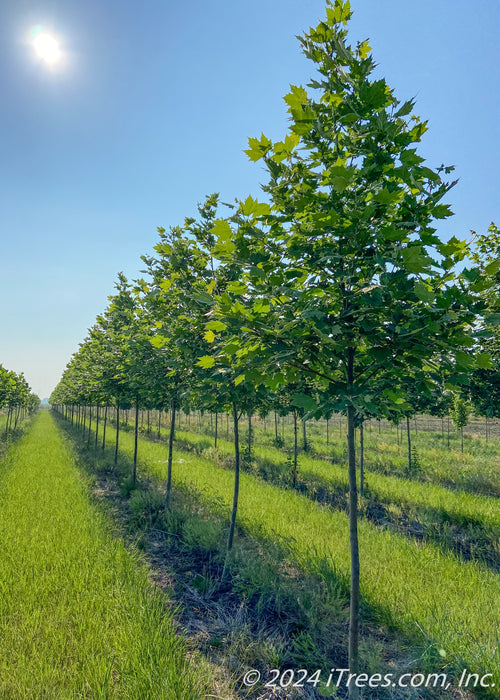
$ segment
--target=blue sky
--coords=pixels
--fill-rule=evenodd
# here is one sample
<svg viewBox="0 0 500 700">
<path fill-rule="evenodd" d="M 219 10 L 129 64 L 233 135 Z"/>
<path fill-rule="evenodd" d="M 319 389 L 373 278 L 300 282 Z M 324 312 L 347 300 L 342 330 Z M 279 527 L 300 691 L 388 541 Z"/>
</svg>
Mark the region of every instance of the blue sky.
<svg viewBox="0 0 500 700">
<path fill-rule="evenodd" d="M 282 138 L 286 128 L 286 107 L 282 99 L 290 84 L 305 84 L 314 74 L 314 66 L 302 56 L 296 37 L 324 15 L 324 1 L 305 0 L 194 0 L 188 4 L 165 0 L 84 0 L 3 0 L 0 7 L 0 56 L 2 204 L 0 208 L 0 364 L 22 372 L 40 397 L 48 396 L 97 314 L 103 311 L 119 270 L 132 278 L 140 275 L 140 255 L 150 253 L 157 239 L 156 227 L 175 225 L 194 212 L 206 194 L 218 191 L 224 201 L 259 194 L 265 171 L 244 156 L 248 137 L 264 133 L 271 138 Z M 419 151 L 432 167 L 453 163 L 460 181 L 447 198 L 456 216 L 440 225 L 441 236 L 467 237 L 471 228 L 483 232 L 493 219 L 500 224 L 500 140 L 498 132 L 500 105 L 500 4 L 495 0 L 419 0 L 352 0 L 351 41 L 369 39 L 378 68 L 400 99 L 416 97 L 416 112 L 430 123 Z M 29 41 L 29 30 L 39 24 L 59 38 L 62 54 L 61 62 L 48 66 L 37 58 Z"/>
</svg>

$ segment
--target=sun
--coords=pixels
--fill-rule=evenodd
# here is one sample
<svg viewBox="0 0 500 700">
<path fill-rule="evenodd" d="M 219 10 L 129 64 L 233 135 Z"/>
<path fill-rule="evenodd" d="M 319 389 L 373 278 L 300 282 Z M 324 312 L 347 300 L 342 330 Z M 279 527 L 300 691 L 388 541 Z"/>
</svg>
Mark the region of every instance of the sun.
<svg viewBox="0 0 500 700">
<path fill-rule="evenodd" d="M 37 34 L 33 41 L 33 45 L 38 56 L 46 62 L 49 63 L 54 63 L 59 60 L 61 54 L 58 42 L 54 37 L 44 32 Z"/>
</svg>

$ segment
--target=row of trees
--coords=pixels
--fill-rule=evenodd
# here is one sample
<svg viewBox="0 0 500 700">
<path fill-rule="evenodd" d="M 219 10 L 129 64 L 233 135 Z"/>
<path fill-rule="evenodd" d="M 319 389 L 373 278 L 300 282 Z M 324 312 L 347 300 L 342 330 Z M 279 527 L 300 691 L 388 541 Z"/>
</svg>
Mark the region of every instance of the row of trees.
<svg viewBox="0 0 500 700">
<path fill-rule="evenodd" d="M 0 412 L 6 412 L 6 420 L 3 435 L 5 440 L 11 431 L 14 431 L 19 423 L 27 414 L 33 411 L 40 405 L 40 398 L 33 393 L 24 377 L 23 373 L 17 374 L 13 371 L 7 370 L 0 364 Z"/>
<path fill-rule="evenodd" d="M 453 237 L 445 243 L 438 237 L 435 223 L 453 213 L 441 200 L 455 183 L 444 180 L 452 167 L 429 168 L 415 149 L 427 127 L 413 112 L 413 101 L 400 102 L 383 79 L 373 78 L 375 66 L 367 41 L 351 46 L 347 41 L 349 2 L 327 2 L 326 18 L 301 38 L 303 52 L 316 64 L 317 74 L 307 87 L 293 86 L 285 97 L 291 122 L 284 140 L 274 143 L 263 135 L 249 140 L 249 158 L 263 161 L 267 174 L 265 202 L 249 197 L 232 205 L 220 205 L 217 195 L 210 195 L 199 208 L 199 217 L 186 219 L 183 226 L 160 230 L 154 255 L 143 256 L 147 276 L 132 283 L 119 274 L 116 292 L 69 364 L 50 401 L 74 418 L 76 405 L 102 407 L 106 421 L 106 406 L 136 408 L 134 481 L 136 477 L 138 412 L 140 408 L 170 408 L 170 426 L 166 506 L 170 501 L 175 417 L 180 405 L 232 415 L 235 440 L 235 488 L 227 549 L 233 544 L 239 489 L 240 452 L 238 426 L 242 413 L 293 412 L 297 444 L 297 418 L 321 417 L 337 412 L 346 414 L 350 504 L 351 584 L 349 663 L 352 673 L 358 672 L 359 603 L 359 561 L 357 527 L 358 492 L 354 430 L 370 417 L 398 420 L 424 410 L 444 415 L 444 389 L 468 394 L 481 414 L 497 415 L 500 371 L 498 321 L 500 238 L 496 226 L 468 243 Z M 117 419 L 115 461 L 118 455 L 119 423 Z"/>
</svg>

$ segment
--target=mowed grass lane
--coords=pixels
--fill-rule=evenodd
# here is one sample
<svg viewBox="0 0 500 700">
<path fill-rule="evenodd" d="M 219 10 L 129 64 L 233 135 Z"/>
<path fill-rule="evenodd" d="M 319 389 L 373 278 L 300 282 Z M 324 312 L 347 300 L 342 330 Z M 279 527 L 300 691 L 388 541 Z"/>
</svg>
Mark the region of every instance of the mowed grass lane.
<svg viewBox="0 0 500 700">
<path fill-rule="evenodd" d="M 500 627 L 500 577 L 475 562 L 464 562 L 431 544 L 418 543 L 396 533 L 379 530 L 363 519 L 359 524 L 361 568 L 361 590 L 365 601 L 379 613 L 381 621 L 402 629 L 410 635 L 423 637 L 442 651 L 444 664 L 450 664 L 460 671 L 465 667 L 495 674 L 496 684 L 500 684 L 500 656 L 498 650 L 498 631 Z M 348 517 L 345 513 L 320 506 L 301 495 L 264 482 L 244 472 L 241 476 L 238 522 L 253 536 L 274 539 L 281 536 L 288 541 L 297 561 L 303 570 L 316 569 L 319 558 L 327 557 L 342 575 L 347 575 L 350 561 Z M 173 483 L 195 487 L 208 504 L 224 502 L 229 512 L 233 490 L 233 474 L 204 458 L 188 452 L 177 450 L 173 467 Z M 166 446 L 140 439 L 139 451 L 140 467 L 162 478 L 166 477 Z M 133 435 L 122 431 L 120 439 L 121 450 L 130 457 L 133 449 Z M 114 440 L 114 430 L 109 430 L 108 437 L 111 446 Z"/>
<path fill-rule="evenodd" d="M 138 700 L 194 700 L 204 696 L 206 687 L 200 677 L 203 669 L 187 661 L 185 644 L 174 632 L 171 613 L 166 610 L 164 596 L 148 582 L 145 566 L 113 535 L 106 519 L 88 500 L 86 482 L 48 412 L 41 411 L 28 434 L 12 449 L 0 467 L 0 697 L 15 700 L 90 698 L 124 698 Z"/>
<path fill-rule="evenodd" d="M 497 498 L 480 495 L 458 490 L 450 490 L 437 484 L 419 482 L 403 478 L 365 471 L 365 481 L 376 498 L 385 503 L 393 503 L 401 506 L 414 505 L 426 509 L 433 509 L 448 515 L 449 519 L 460 524 L 470 522 L 479 523 L 492 532 L 496 538 L 500 537 L 500 503 Z M 315 485 L 315 478 L 319 478 L 325 487 L 348 489 L 347 465 L 331 464 L 323 459 L 301 452 L 298 461 L 298 476 L 308 484 Z M 270 462 L 276 466 L 285 465 L 286 454 L 275 447 L 255 445 L 252 449 L 252 455 L 258 459 Z M 208 436 L 193 432 L 177 431 L 177 437 L 200 450 L 211 440 Z M 217 450 L 222 454 L 230 456 L 235 452 L 232 442 L 219 438 Z"/>
</svg>

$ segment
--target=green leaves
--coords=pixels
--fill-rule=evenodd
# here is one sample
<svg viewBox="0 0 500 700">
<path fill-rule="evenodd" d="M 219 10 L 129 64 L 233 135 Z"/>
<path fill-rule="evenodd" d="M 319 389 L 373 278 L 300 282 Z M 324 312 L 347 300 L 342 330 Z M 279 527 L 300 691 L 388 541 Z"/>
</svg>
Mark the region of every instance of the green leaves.
<svg viewBox="0 0 500 700">
<path fill-rule="evenodd" d="M 327 7 L 326 12 L 328 22 L 332 25 L 339 24 L 346 25 L 352 14 L 350 0 L 335 0 L 335 3 L 333 7 Z"/>
<path fill-rule="evenodd" d="M 298 393 L 293 395 L 290 400 L 291 405 L 296 406 L 300 408 L 304 408 L 305 410 L 310 411 L 316 409 L 316 403 L 312 397 L 302 393 Z"/>
<path fill-rule="evenodd" d="M 307 104 L 308 99 L 308 95 L 306 91 L 303 87 L 291 85 L 291 92 L 286 95 L 283 99 L 288 104 L 290 108 L 289 112 L 299 111 L 303 106 Z"/>
<path fill-rule="evenodd" d="M 232 240 L 233 236 L 233 233 L 227 220 L 216 220 L 209 232 L 216 237 L 217 241 L 213 249 L 214 256 L 223 258 L 230 257 L 234 251 L 236 247 Z"/>
<path fill-rule="evenodd" d="M 373 200 L 381 204 L 389 206 L 395 204 L 399 202 L 403 199 L 405 193 L 403 189 L 390 190 L 385 187 L 378 192 L 373 196 Z"/>
<path fill-rule="evenodd" d="M 356 167 L 352 166 L 336 165 L 323 173 L 323 184 L 331 184 L 337 192 L 342 193 L 355 179 L 357 171 Z"/>
<path fill-rule="evenodd" d="M 358 54 L 361 60 L 363 60 L 368 57 L 370 51 L 371 51 L 372 47 L 369 45 L 368 40 L 365 40 L 365 41 L 359 44 L 358 47 Z"/>
<path fill-rule="evenodd" d="M 420 281 L 415 284 L 414 290 L 417 297 L 423 302 L 428 303 L 433 301 L 435 297 L 435 293 L 430 286 Z"/>
<path fill-rule="evenodd" d="M 492 369 L 494 366 L 490 353 L 486 352 L 481 352 L 475 358 L 477 367 L 483 369 Z"/>
<path fill-rule="evenodd" d="M 201 357 L 197 363 L 196 364 L 200 367 L 204 369 L 208 369 L 213 367 L 215 364 L 215 358 L 211 356 L 206 355 L 206 356 Z"/>
<path fill-rule="evenodd" d="M 244 151 L 248 156 L 251 161 L 257 161 L 266 155 L 271 150 L 272 146 L 272 142 L 263 135 L 262 133 L 260 139 L 254 138 L 248 138 L 249 148 Z"/>
<path fill-rule="evenodd" d="M 209 322 L 205 324 L 205 328 L 208 330 L 218 331 L 222 331 L 226 329 L 227 328 L 227 324 L 223 323 L 224 322 L 218 320 L 214 320 Z"/>
<path fill-rule="evenodd" d="M 283 142 L 279 142 L 275 143 L 274 148 L 273 157 L 273 161 L 277 163 L 281 163 L 285 159 L 290 157 L 294 151 L 296 147 L 300 142 L 300 135 L 291 133 L 286 136 Z"/>
<path fill-rule="evenodd" d="M 439 204 L 433 207 L 432 214 L 436 219 L 443 219 L 454 215 L 449 206 L 450 205 Z"/>
<path fill-rule="evenodd" d="M 409 273 L 420 273 L 428 271 L 433 260 L 427 255 L 423 247 L 417 244 L 401 249 L 401 255 L 404 266 Z"/>
<path fill-rule="evenodd" d="M 359 91 L 359 97 L 363 104 L 364 110 L 368 111 L 372 110 L 376 110 L 391 104 L 393 99 L 390 91 L 384 79 L 373 82 L 367 82 L 362 84 Z"/>
<path fill-rule="evenodd" d="M 245 201 L 245 202 L 240 203 L 240 210 L 243 215 L 249 217 L 257 217 L 269 214 L 270 212 L 270 206 L 266 203 L 260 203 L 249 195 Z"/>
</svg>

